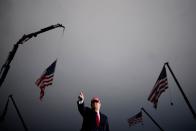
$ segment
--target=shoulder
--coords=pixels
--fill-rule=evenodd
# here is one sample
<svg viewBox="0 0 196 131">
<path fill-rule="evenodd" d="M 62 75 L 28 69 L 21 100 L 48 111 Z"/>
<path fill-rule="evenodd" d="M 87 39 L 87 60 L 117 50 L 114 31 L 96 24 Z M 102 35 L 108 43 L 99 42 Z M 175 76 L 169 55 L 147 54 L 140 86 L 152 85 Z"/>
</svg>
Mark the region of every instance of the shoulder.
<svg viewBox="0 0 196 131">
<path fill-rule="evenodd" d="M 107 120 L 108 118 L 105 114 L 101 113 L 100 112 L 100 117 L 103 119 Z"/>
</svg>

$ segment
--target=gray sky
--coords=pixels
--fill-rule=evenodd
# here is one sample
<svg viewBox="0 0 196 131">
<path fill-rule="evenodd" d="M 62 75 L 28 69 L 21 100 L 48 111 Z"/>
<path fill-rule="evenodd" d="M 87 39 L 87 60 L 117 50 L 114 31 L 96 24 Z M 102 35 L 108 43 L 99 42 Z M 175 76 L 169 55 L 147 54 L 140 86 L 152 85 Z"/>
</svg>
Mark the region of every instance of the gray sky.
<svg viewBox="0 0 196 131">
<path fill-rule="evenodd" d="M 1 40 L 0 49 L 0 66 L 4 63 L 8 54 L 12 49 L 14 44 L 21 38 L 23 34 L 28 34 L 53 24 L 60 23 L 67 26 L 63 35 L 62 29 L 56 29 L 38 36 L 32 39 L 20 46 L 11 64 L 11 68 L 3 85 L 0 91 L 0 112 L 2 112 L 9 94 L 13 94 L 15 100 L 30 131 L 51 131 L 56 130 L 79 131 L 82 123 L 82 118 L 78 112 L 76 102 L 80 91 L 83 90 L 86 97 L 86 105 L 89 105 L 91 97 L 96 96 L 100 96 L 102 103 L 102 107 L 101 111 L 108 116 L 110 125 L 111 131 L 127 131 L 131 130 L 138 131 L 144 131 L 148 130 L 155 131 L 159 130 L 144 113 L 144 125 L 139 125 L 129 128 L 126 120 L 140 111 L 142 105 L 166 131 L 196 131 L 196 126 L 195 121 L 192 116 L 169 71 L 167 69 L 169 89 L 160 96 L 157 110 L 153 109 L 152 104 L 146 100 L 156 81 L 164 63 L 168 61 L 183 89 L 195 110 L 196 110 L 195 94 L 196 92 L 195 85 L 196 63 L 195 59 L 196 53 L 196 17 L 195 12 L 196 0 L 84 0 L 10 0 L 0 0 L 0 36 Z M 56 58 L 58 58 L 53 85 L 46 88 L 44 98 L 41 103 L 39 99 L 39 88 L 35 86 L 35 81 L 41 74 Z M 1 128 L 6 130 L 24 130 L 14 108 L 13 104 L 10 103 L 5 121 L 0 124 Z M 172 99 L 174 106 L 169 105 Z"/>
</svg>

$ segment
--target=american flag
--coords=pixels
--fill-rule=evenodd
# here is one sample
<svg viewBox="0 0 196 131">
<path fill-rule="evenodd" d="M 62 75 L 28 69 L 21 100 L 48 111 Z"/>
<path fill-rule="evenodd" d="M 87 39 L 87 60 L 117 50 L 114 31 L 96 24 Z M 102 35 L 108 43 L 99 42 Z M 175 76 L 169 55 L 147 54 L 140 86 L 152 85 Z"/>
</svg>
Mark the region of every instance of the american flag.
<svg viewBox="0 0 196 131">
<path fill-rule="evenodd" d="M 168 84 L 166 70 L 165 66 L 163 66 L 163 68 L 153 88 L 148 98 L 148 101 L 152 102 L 154 104 L 154 108 L 157 108 L 158 100 L 161 94 L 168 88 Z"/>
<path fill-rule="evenodd" d="M 139 113 L 132 117 L 128 119 L 128 121 L 129 127 L 130 127 L 136 124 L 141 123 L 143 122 L 142 113 L 142 111 L 139 112 Z"/>
<path fill-rule="evenodd" d="M 40 100 L 42 99 L 44 95 L 44 91 L 47 86 L 52 85 L 54 74 L 57 60 L 56 60 L 42 73 L 41 77 L 36 80 L 35 84 L 39 87 L 41 91 L 40 92 Z"/>
</svg>

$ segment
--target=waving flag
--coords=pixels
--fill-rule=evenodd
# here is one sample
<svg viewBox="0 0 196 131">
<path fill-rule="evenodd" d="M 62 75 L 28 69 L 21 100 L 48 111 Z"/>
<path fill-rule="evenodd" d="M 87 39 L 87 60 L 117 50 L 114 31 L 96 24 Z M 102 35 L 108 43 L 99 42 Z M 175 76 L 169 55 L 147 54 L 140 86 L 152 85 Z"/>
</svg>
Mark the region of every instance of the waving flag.
<svg viewBox="0 0 196 131">
<path fill-rule="evenodd" d="M 35 84 L 39 87 L 41 91 L 40 92 L 40 100 L 42 99 L 44 95 L 44 91 L 47 86 L 52 85 L 54 74 L 57 60 L 56 60 L 42 73 L 41 77 L 36 80 Z"/>
<path fill-rule="evenodd" d="M 136 124 L 143 122 L 142 113 L 142 111 L 139 112 L 139 113 L 132 117 L 128 119 L 128 121 L 129 127 L 130 127 Z"/>
<path fill-rule="evenodd" d="M 153 88 L 148 98 L 148 101 L 152 102 L 154 104 L 154 108 L 157 108 L 158 100 L 161 94 L 168 88 L 168 84 L 166 70 L 165 66 L 163 66 L 163 68 Z"/>
</svg>

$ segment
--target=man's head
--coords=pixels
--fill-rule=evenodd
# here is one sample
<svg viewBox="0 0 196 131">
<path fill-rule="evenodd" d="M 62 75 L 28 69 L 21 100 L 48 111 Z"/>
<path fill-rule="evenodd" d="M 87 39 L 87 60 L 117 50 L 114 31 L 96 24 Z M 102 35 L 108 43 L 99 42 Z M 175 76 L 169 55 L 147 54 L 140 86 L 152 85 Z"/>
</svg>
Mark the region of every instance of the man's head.
<svg viewBox="0 0 196 131">
<path fill-rule="evenodd" d="M 97 97 L 93 97 L 91 100 L 91 107 L 94 111 L 99 112 L 101 107 L 101 102 L 99 98 Z"/>
</svg>

